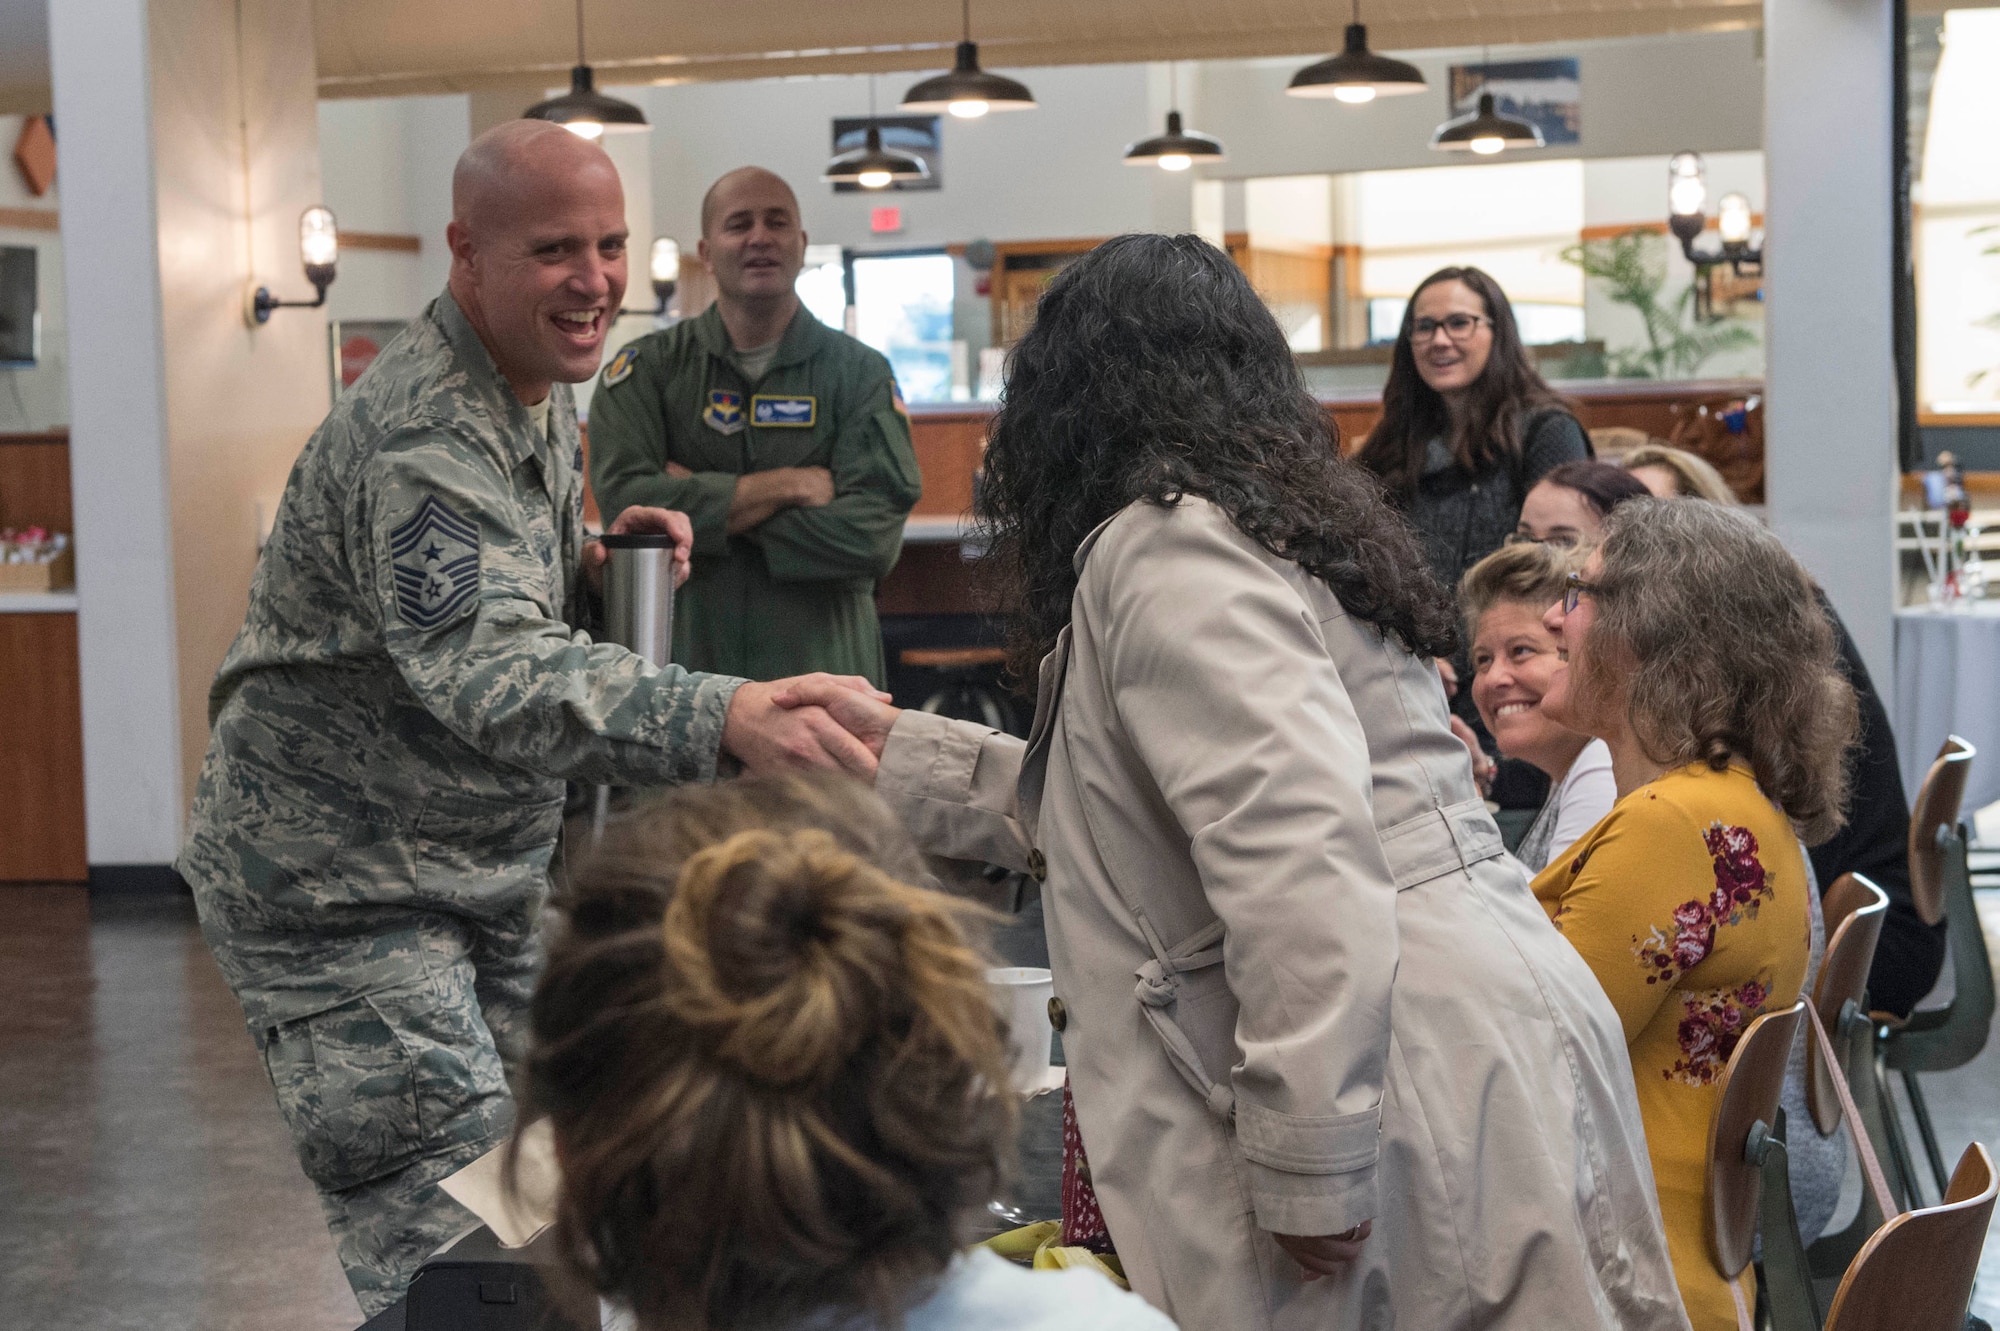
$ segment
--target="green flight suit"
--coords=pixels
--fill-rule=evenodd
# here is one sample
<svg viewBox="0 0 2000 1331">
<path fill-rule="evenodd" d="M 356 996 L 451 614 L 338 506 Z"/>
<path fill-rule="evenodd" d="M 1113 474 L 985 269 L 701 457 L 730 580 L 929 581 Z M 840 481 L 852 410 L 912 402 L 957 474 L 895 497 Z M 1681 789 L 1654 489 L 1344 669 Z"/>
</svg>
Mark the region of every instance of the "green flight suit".
<svg viewBox="0 0 2000 1331">
<path fill-rule="evenodd" d="M 900 555 L 904 520 L 922 490 L 908 423 L 889 363 L 875 350 L 822 324 L 802 306 L 787 328 L 764 376 L 751 383 L 741 369 L 718 308 L 628 344 L 608 362 L 590 406 L 590 478 L 606 524 L 629 505 L 657 506 L 687 512 L 695 532 L 692 578 L 677 594 L 672 659 L 686 668 L 767 680 L 813 671 L 863 675 L 881 686 L 886 672 L 873 592 Z M 784 509 L 756 527 L 732 536 L 726 524 L 738 477 L 756 471 L 805 465 L 831 469 L 836 497 L 824 507 Z M 666 475 L 669 461 L 696 473 L 685 479 Z"/>
</svg>

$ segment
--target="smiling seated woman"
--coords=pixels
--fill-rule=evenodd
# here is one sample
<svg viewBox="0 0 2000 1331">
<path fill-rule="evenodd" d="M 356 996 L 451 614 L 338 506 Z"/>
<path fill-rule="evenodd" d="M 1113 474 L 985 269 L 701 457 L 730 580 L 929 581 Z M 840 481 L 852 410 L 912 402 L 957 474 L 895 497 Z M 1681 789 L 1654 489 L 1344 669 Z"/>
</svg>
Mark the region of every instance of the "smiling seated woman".
<svg viewBox="0 0 2000 1331">
<path fill-rule="evenodd" d="M 1518 543 L 1501 547 L 1474 566 L 1460 583 L 1460 598 L 1473 665 L 1472 699 L 1502 756 L 1528 762 L 1551 778 L 1551 794 L 1514 853 L 1532 873 L 1538 872 L 1609 812 L 1616 798 L 1609 752 L 1603 742 L 1549 720 L 1540 702 L 1559 663 L 1556 638 L 1541 620 L 1563 595 L 1566 576 L 1581 564 L 1573 554 L 1548 544 Z"/>
<path fill-rule="evenodd" d="M 1809 975 L 1813 885 L 1799 840 L 1822 842 L 1841 824 L 1847 753 L 1857 731 L 1856 696 L 1838 667 L 1833 632 L 1801 567 L 1771 533 L 1745 514 L 1708 504 L 1644 498 L 1621 504 L 1606 523 L 1605 538 L 1546 618 L 1566 659 L 1551 672 L 1540 705 L 1551 721 L 1606 741 L 1619 799 L 1610 812 L 1536 878 L 1533 891 L 1596 976 L 1623 1022 L 1674 1269 L 1695 1331 L 1725 1331 L 1736 1324 L 1731 1290 L 1706 1255 L 1703 1205 L 1708 1138 L 1724 1068 L 1742 1033 L 1759 1014 L 1794 1003 Z"/>
</svg>

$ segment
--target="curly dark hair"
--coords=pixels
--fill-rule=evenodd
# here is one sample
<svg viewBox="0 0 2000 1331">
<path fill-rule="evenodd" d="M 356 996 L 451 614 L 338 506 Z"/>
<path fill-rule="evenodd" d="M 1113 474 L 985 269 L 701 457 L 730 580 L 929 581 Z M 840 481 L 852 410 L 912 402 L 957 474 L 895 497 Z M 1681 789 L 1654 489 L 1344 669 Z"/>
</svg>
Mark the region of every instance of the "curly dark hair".
<svg viewBox="0 0 2000 1331">
<path fill-rule="evenodd" d="M 1376 475 L 1398 496 L 1415 492 L 1430 438 L 1445 438 L 1459 466 L 1476 475 L 1498 460 L 1512 466 L 1522 457 L 1522 430 L 1533 413 L 1552 407 L 1568 408 L 1568 403 L 1543 380 L 1526 350 L 1506 293 L 1492 277 L 1476 267 L 1447 267 L 1430 274 L 1412 293 L 1393 349 L 1391 367 L 1383 392 L 1383 415 L 1355 459 Z M 1470 391 L 1470 409 L 1455 432 L 1443 397 L 1425 382 L 1417 366 L 1412 339 L 1417 297 L 1429 287 L 1448 281 L 1460 282 L 1481 299 L 1491 320 L 1493 340 L 1486 367 Z"/>
<path fill-rule="evenodd" d="M 1064 270 L 1043 293 L 1034 323 L 1009 357 L 1003 403 L 990 430 L 981 497 L 986 572 L 1007 615 L 1010 667 L 1031 688 L 1038 662 L 1068 622 L 1077 580 L 1072 555 L 1092 528 L 1137 500 L 1169 505 L 1190 494 L 1216 503 L 1248 538 L 1324 580 L 1352 617 L 1370 623 L 1418 655 L 1445 656 L 1455 648 L 1457 629 L 1449 596 L 1428 573 L 1416 536 L 1370 476 L 1340 457 L 1333 425 L 1306 387 L 1279 326 L 1240 270 L 1223 252 L 1194 235 L 1133 234 L 1109 240 Z"/>
</svg>

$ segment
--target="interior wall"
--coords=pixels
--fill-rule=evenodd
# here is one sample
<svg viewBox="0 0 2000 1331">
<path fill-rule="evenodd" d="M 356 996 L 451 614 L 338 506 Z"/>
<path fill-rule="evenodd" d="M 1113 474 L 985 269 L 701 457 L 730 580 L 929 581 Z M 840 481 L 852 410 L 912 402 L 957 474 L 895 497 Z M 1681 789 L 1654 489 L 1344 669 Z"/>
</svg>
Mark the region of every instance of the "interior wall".
<svg viewBox="0 0 2000 1331">
<path fill-rule="evenodd" d="M 89 861 L 93 865 L 166 864 L 177 854 L 183 808 L 172 545 L 168 498 L 166 421 L 159 270 L 162 252 L 156 235 L 148 0 L 69 0 L 51 7 L 50 45 L 56 117 L 62 127 L 65 279 L 75 301 L 69 322 L 72 496 L 77 540 L 78 626 Z"/>
<path fill-rule="evenodd" d="M 191 793 L 207 741 L 207 689 L 245 614 L 248 586 L 258 553 L 259 505 L 274 508 L 296 455 L 329 409 L 328 354 L 324 317 L 319 311 L 279 310 L 260 328 L 245 324 L 245 291 L 261 283 L 288 297 L 309 292 L 299 261 L 297 219 L 322 196 L 311 10 L 282 0 L 152 0 L 152 104 L 179 681 L 179 723 L 184 790 Z"/>
<path fill-rule="evenodd" d="M 342 247 L 338 279 L 329 290 L 326 318 L 350 320 L 410 319 L 444 288 L 450 266 L 444 231 L 450 219 L 450 178 L 456 159 L 468 144 L 468 96 L 462 94 L 373 100 L 354 99 L 319 102 L 317 115 L 324 197 L 343 231 L 416 236 L 421 246 L 417 253 Z"/>
</svg>

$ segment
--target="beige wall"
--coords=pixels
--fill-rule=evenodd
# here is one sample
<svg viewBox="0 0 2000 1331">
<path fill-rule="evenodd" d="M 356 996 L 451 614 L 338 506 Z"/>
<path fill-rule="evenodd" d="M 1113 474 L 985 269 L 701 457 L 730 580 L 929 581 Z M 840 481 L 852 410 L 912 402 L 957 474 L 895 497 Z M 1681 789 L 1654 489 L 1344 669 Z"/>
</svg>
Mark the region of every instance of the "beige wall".
<svg viewBox="0 0 2000 1331">
<path fill-rule="evenodd" d="M 165 376 L 183 794 L 190 799 L 207 740 L 207 688 L 243 618 L 257 548 L 259 503 L 274 505 L 298 451 L 329 409 L 328 358 L 324 312 L 282 310 L 254 331 L 242 318 L 246 290 L 262 282 L 284 297 L 311 296 L 298 260 L 297 217 L 320 197 L 314 50 L 310 7 L 290 0 L 151 0 L 150 13 L 153 131 Z"/>
</svg>

